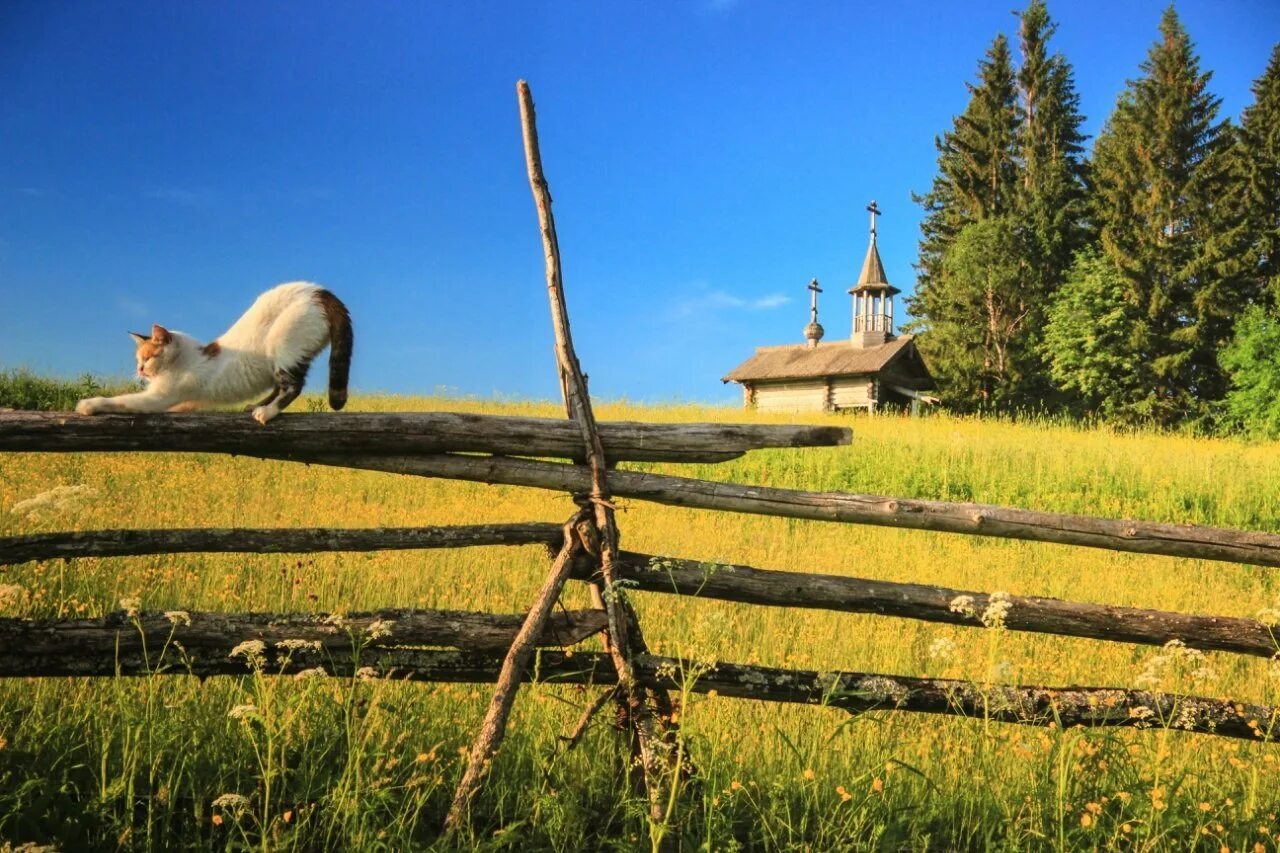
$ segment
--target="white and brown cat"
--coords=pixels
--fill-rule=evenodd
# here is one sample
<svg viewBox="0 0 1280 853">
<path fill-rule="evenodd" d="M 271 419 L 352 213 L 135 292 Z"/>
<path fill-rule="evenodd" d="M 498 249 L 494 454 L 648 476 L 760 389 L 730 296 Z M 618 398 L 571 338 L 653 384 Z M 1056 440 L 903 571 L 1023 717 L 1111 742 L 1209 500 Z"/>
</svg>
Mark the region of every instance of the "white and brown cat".
<svg viewBox="0 0 1280 853">
<path fill-rule="evenodd" d="M 335 295 L 320 286 L 305 282 L 284 283 L 263 293 L 233 326 L 211 343 L 203 344 L 188 335 L 153 324 L 150 336 L 134 333 L 138 374 L 148 382 L 144 391 L 111 397 L 94 397 L 78 401 L 77 414 L 183 412 L 203 405 L 237 403 L 267 394 L 252 410 L 252 417 L 264 426 L 300 394 L 312 359 L 327 346 L 331 347 L 329 362 L 329 402 L 333 409 L 340 410 L 346 404 L 348 376 L 354 338 L 348 309 Z"/>
</svg>

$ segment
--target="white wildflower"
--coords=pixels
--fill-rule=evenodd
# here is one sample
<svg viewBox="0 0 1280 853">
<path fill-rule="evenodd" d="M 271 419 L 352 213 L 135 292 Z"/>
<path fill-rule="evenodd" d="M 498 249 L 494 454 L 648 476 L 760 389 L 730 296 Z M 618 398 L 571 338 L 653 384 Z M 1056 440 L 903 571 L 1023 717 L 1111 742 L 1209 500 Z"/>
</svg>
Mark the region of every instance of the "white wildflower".
<svg viewBox="0 0 1280 853">
<path fill-rule="evenodd" d="M 338 613 L 328 614 L 321 623 L 339 628 L 346 627 L 346 619 L 344 614 Z"/>
<path fill-rule="evenodd" d="M 1261 609 L 1257 612 L 1256 617 L 1259 622 L 1268 627 L 1275 627 L 1280 624 L 1280 608 L 1269 607 Z"/>
<path fill-rule="evenodd" d="M 216 798 L 213 802 L 213 807 L 226 810 L 232 812 L 237 816 L 249 808 L 250 802 L 248 798 L 242 795 L 233 793 L 227 793 Z"/>
<path fill-rule="evenodd" d="M 367 629 L 367 633 L 370 640 L 378 640 L 390 636 L 396 623 L 396 620 L 390 620 L 378 619 L 371 623 Z"/>
<path fill-rule="evenodd" d="M 1216 673 L 1209 664 L 1207 657 L 1202 651 L 1189 648 L 1180 639 L 1174 639 L 1167 642 L 1160 651 L 1147 660 L 1141 673 L 1135 680 L 1135 686 L 1145 689 L 1158 689 L 1181 675 L 1193 682 L 1210 682 L 1216 679 Z"/>
<path fill-rule="evenodd" d="M 956 644 L 950 637 L 937 637 L 930 645 L 928 651 L 928 657 L 943 662 L 950 660 L 954 655 L 956 648 Z"/>
<path fill-rule="evenodd" d="M 972 617 L 976 614 L 973 597 L 968 595 L 961 595 L 954 598 L 950 603 L 949 608 L 951 612 L 957 613 L 968 617 Z"/>
<path fill-rule="evenodd" d="M 119 607 L 126 612 L 127 616 L 132 617 L 136 616 L 141 607 L 141 600 L 136 597 L 127 597 L 119 600 Z"/>
<path fill-rule="evenodd" d="M 365 666 L 359 668 L 355 673 L 355 677 L 357 680 L 366 681 L 378 679 L 378 671 L 374 668 L 369 666 Z"/>
<path fill-rule="evenodd" d="M 167 620 L 175 626 L 182 625 L 190 625 L 192 620 L 189 612 L 185 611 L 166 611 L 164 615 Z"/>
<path fill-rule="evenodd" d="M 1155 716 L 1155 712 L 1149 707 L 1142 705 L 1129 708 L 1129 716 L 1139 721 L 1135 725 L 1136 728 L 1149 728 L 1151 724 L 1149 721 Z"/>
<path fill-rule="evenodd" d="M 320 667 L 313 667 L 298 672 L 293 676 L 297 680 L 305 680 L 317 678 L 322 678 L 327 676 L 326 671 Z"/>
<path fill-rule="evenodd" d="M 989 628 L 1003 628 L 1008 614 L 1012 608 L 1011 597 L 1007 592 L 998 591 L 991 594 L 988 599 L 988 603 L 981 616 L 982 624 Z"/>
<path fill-rule="evenodd" d="M 317 640 L 293 639 L 286 639 L 275 642 L 276 647 L 290 652 L 303 651 L 317 651 L 321 650 L 322 646 L 321 642 Z"/>
<path fill-rule="evenodd" d="M 75 509 L 82 502 L 96 495 L 96 491 L 84 484 L 74 486 L 59 486 L 17 503 L 11 508 L 11 512 L 32 521 L 38 520 L 46 516 Z"/>
<path fill-rule="evenodd" d="M 239 643 L 229 654 L 230 658 L 243 657 L 251 667 L 260 668 L 266 664 L 266 644 L 260 640 L 249 640 Z"/>
</svg>

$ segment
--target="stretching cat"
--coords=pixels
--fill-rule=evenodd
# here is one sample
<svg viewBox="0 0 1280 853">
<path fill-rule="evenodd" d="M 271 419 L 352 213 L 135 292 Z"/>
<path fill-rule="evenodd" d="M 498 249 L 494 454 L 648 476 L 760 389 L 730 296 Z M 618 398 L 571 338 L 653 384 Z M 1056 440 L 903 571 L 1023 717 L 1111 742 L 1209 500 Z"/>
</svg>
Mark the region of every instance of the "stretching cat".
<svg viewBox="0 0 1280 853">
<path fill-rule="evenodd" d="M 78 401 L 76 412 L 83 415 L 103 413 L 148 413 L 189 410 L 204 404 L 237 403 L 265 393 L 269 395 L 252 408 L 252 417 L 264 426 L 299 395 L 312 360 L 326 345 L 330 345 L 329 403 L 335 411 L 344 408 L 354 335 L 346 306 L 332 293 L 312 283 L 296 282 L 279 285 L 262 294 L 247 311 L 226 333 L 205 346 L 188 335 L 153 324 L 150 337 L 131 332 L 137 346 L 138 374 L 148 381 L 144 391 L 107 398 L 95 397 Z"/>
</svg>

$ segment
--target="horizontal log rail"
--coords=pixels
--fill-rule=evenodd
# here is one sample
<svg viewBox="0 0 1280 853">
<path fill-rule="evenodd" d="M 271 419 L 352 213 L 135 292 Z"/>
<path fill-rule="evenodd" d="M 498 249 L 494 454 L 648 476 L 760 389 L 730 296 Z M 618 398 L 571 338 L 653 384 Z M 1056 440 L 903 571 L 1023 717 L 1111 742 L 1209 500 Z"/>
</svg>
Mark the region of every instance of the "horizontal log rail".
<svg viewBox="0 0 1280 853">
<path fill-rule="evenodd" d="M 134 556 L 170 553 L 298 553 L 453 548 L 479 546 L 546 544 L 558 547 L 562 538 L 561 525 L 548 523 L 508 524 L 398 528 L 252 528 L 120 529 L 47 533 L 0 537 L 0 565 L 61 558 Z"/>
<path fill-rule="evenodd" d="M 445 527 L 365 529 L 198 529 L 110 530 L 39 534 L 0 538 L 0 565 L 43 559 L 200 552 L 285 553 L 418 549 L 537 544 L 559 547 L 563 534 L 559 524 L 531 523 Z M 883 615 L 947 624 L 982 627 L 981 615 L 991 603 L 991 593 L 834 575 L 772 571 L 743 565 L 622 552 L 619 573 L 640 591 L 674 594 L 761 605 Z M 1010 630 L 1159 646 L 1177 638 L 1192 648 L 1272 657 L 1280 648 L 1274 629 L 1254 619 L 1191 614 L 1067 601 L 1048 597 L 1008 596 L 1009 610 L 1002 623 Z M 582 562 L 573 572 L 578 580 L 588 580 L 595 569 Z M 962 607 L 953 606 L 959 599 L 968 599 Z"/>
<path fill-rule="evenodd" d="M 439 412 L 411 413 L 287 413 L 264 428 L 246 415 L 229 413 L 79 416 L 72 413 L 0 412 L 0 451 L 29 452 L 146 451 L 211 452 L 245 455 L 351 452 L 386 454 L 478 452 L 506 455 L 582 459 L 584 451 L 580 430 L 573 422 L 553 419 Z M 608 461 L 718 462 L 733 459 L 752 449 L 850 445 L 851 429 L 831 426 L 698 423 L 657 424 L 619 421 L 598 424 Z"/>
<path fill-rule="evenodd" d="M 972 627 L 985 627 L 982 617 L 992 602 L 991 594 L 933 586 L 830 575 L 773 571 L 738 565 L 660 557 L 623 551 L 619 566 L 621 575 L 640 591 L 675 594 L 760 605 L 883 615 Z M 1008 606 L 1001 623 L 1010 630 L 1158 646 L 1176 639 L 1195 649 L 1225 651 L 1270 658 L 1280 650 L 1274 629 L 1255 619 L 1199 615 L 1025 596 L 1005 596 Z M 577 565 L 574 576 L 584 581 L 591 576 L 590 566 Z"/>
<path fill-rule="evenodd" d="M 679 689 L 686 684 L 695 692 L 734 698 L 834 707 L 853 713 L 904 711 L 982 719 L 1026 725 L 1162 728 L 1257 741 L 1272 741 L 1280 730 L 1280 707 L 1204 697 L 1115 688 L 985 685 L 950 679 L 930 679 L 857 672 L 820 672 L 718 662 L 712 670 L 687 669 L 681 660 L 643 654 L 635 659 L 636 676 L 665 689 Z M 398 647 L 365 650 L 359 657 L 312 654 L 304 650 L 286 653 L 271 645 L 259 665 L 268 674 L 289 675 L 318 670 L 336 677 L 372 677 L 421 682 L 493 683 L 502 664 L 502 654 Z M 243 675 L 253 672 L 256 664 L 242 655 L 173 655 L 162 660 L 135 652 L 114 655 L 0 655 L 0 676 L 44 677 L 53 676 Z M 617 676 L 607 653 L 542 651 L 524 674 L 524 679 L 556 684 L 615 685 Z"/>
<path fill-rule="evenodd" d="M 287 658 L 314 666 L 336 654 L 350 661 L 354 650 L 380 651 L 398 646 L 448 646 L 465 650 L 505 651 L 524 622 L 524 614 L 505 615 L 465 611 L 391 609 L 349 614 L 239 613 L 187 611 L 116 613 L 97 619 L 53 620 L 0 619 L 0 677 L 42 673 L 49 666 L 62 674 L 111 675 L 117 663 L 131 667 L 130 661 L 154 661 L 165 645 L 181 648 L 181 657 L 197 663 L 228 658 L 241 643 L 261 640 L 264 659 L 277 663 Z M 605 614 L 596 610 L 555 612 L 537 644 L 569 647 L 605 629 Z"/>
<path fill-rule="evenodd" d="M 1099 518 L 979 504 L 752 486 L 630 471 L 612 471 L 609 478 L 613 495 L 684 507 L 1056 543 L 1120 551 L 1211 560 L 1272 567 L 1280 566 L 1280 535 L 1200 526 Z M 589 490 L 589 472 L 581 466 L 522 459 L 450 455 L 411 457 L 342 456 L 318 453 L 295 461 L 393 473 L 532 487 L 577 493 Z"/>
</svg>

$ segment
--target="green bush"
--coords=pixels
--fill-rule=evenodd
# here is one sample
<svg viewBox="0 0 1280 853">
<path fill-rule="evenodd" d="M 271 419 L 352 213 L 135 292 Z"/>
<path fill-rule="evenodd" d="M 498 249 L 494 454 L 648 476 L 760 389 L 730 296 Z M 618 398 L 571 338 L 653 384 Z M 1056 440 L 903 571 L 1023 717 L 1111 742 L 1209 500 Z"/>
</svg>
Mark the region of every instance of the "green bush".
<svg viewBox="0 0 1280 853">
<path fill-rule="evenodd" d="M 38 376 L 26 368 L 0 369 L 0 409 L 51 411 L 71 411 L 79 399 L 91 396 L 107 396 L 138 389 L 134 384 L 124 380 L 104 380 L 89 374 L 84 374 L 77 379 L 71 380 Z"/>
</svg>

